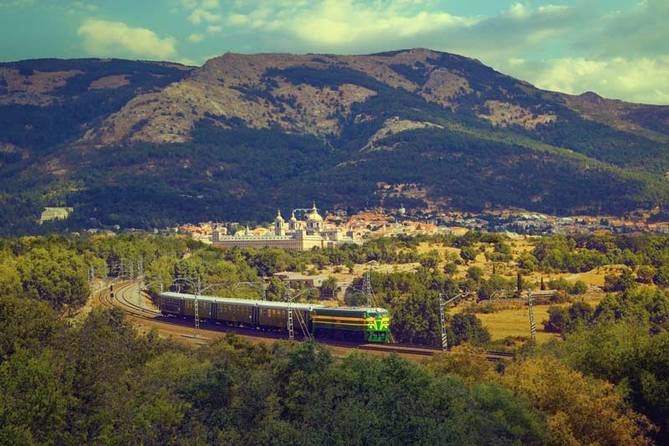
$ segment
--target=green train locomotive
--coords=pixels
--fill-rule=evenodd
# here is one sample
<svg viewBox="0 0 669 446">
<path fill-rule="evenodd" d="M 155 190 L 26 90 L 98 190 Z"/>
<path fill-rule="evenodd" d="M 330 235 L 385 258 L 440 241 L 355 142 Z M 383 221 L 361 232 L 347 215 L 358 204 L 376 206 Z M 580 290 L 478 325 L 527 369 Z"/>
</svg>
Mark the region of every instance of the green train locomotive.
<svg viewBox="0 0 669 446">
<path fill-rule="evenodd" d="M 387 310 L 380 308 L 356 307 L 327 307 L 316 304 L 277 302 L 210 296 L 197 296 L 198 318 L 203 321 L 280 332 L 287 331 L 288 319 L 288 307 L 292 307 L 295 328 L 299 332 L 300 320 L 304 323 L 306 330 L 317 338 L 326 338 L 348 340 L 362 342 L 390 342 L 389 315 Z M 158 303 L 161 313 L 165 316 L 194 318 L 195 296 L 191 294 L 168 292 L 159 294 Z"/>
</svg>

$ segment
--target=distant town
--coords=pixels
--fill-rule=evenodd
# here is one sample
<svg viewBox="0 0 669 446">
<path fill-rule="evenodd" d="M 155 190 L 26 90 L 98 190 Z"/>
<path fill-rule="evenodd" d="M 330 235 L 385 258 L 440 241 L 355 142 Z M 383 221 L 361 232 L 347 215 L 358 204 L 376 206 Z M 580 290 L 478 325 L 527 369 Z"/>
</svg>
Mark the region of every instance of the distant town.
<svg viewBox="0 0 669 446">
<path fill-rule="evenodd" d="M 289 210 L 286 214 L 291 216 L 284 220 L 282 210 L 278 210 L 272 223 L 250 227 L 233 221 L 205 222 L 194 224 L 185 224 L 172 229 L 177 232 L 190 235 L 195 239 L 221 247 L 275 247 L 299 250 L 306 250 L 316 247 L 326 248 L 349 243 L 359 244 L 371 238 L 443 234 L 460 235 L 470 230 L 508 233 L 512 235 L 586 234 L 603 231 L 617 233 L 669 233 L 669 222 L 650 223 L 646 215 L 624 217 L 602 216 L 580 216 L 562 217 L 520 210 L 511 210 L 476 213 L 453 211 L 426 211 L 422 209 L 407 209 L 402 206 L 395 209 L 374 208 L 349 215 L 343 210 L 322 211 L 314 203 L 310 208 Z"/>
</svg>

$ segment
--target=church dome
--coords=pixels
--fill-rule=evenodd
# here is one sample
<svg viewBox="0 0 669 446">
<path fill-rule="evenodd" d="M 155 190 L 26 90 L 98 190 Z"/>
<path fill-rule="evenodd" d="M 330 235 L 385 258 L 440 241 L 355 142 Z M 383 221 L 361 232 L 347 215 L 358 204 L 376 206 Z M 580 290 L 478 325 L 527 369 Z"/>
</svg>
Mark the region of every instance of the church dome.
<svg viewBox="0 0 669 446">
<path fill-rule="evenodd" d="M 314 204 L 311 210 L 308 215 L 307 219 L 308 221 L 317 222 L 321 222 L 324 220 L 318 212 L 315 203 Z"/>
<path fill-rule="evenodd" d="M 278 222 L 283 223 L 284 221 L 283 217 L 281 215 L 280 210 L 278 210 L 277 215 L 275 219 L 275 222 L 280 223 Z"/>
</svg>

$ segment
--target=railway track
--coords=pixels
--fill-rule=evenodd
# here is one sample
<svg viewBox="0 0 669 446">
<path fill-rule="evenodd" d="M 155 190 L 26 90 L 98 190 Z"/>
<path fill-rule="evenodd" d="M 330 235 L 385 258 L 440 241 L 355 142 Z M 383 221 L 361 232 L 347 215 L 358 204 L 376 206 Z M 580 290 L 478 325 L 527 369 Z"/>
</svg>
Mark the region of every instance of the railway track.
<svg viewBox="0 0 669 446">
<path fill-rule="evenodd" d="M 132 301 L 129 294 L 134 292 L 137 286 L 137 282 L 118 282 L 114 284 L 112 293 L 107 286 L 98 293 L 98 299 L 105 306 L 111 308 L 118 308 L 137 321 L 157 328 L 166 334 L 174 336 L 174 335 L 194 341 L 196 344 L 203 345 L 220 337 L 224 334 L 232 332 L 250 340 L 272 342 L 286 338 L 276 333 L 259 332 L 246 328 L 239 328 L 220 325 L 205 325 L 199 329 L 195 329 L 190 321 L 178 319 L 170 320 L 161 316 L 161 312 L 141 306 Z M 349 350 L 360 350 L 372 353 L 387 354 L 397 354 L 401 356 L 416 358 L 423 357 L 429 357 L 442 352 L 442 350 L 418 346 L 399 344 L 360 344 L 322 340 L 318 341 L 337 349 Z M 498 351 L 489 351 L 485 354 L 487 360 L 496 362 L 511 360 L 515 357 L 513 353 Z"/>
<path fill-rule="evenodd" d="M 113 291 L 110 291 L 109 287 L 106 287 L 99 292 L 98 298 L 103 305 L 110 308 L 118 308 L 122 310 L 126 313 L 136 317 L 147 319 L 153 319 L 160 316 L 160 312 L 146 308 L 131 301 L 128 295 L 135 283 L 131 282 L 118 282 L 113 284 Z"/>
</svg>

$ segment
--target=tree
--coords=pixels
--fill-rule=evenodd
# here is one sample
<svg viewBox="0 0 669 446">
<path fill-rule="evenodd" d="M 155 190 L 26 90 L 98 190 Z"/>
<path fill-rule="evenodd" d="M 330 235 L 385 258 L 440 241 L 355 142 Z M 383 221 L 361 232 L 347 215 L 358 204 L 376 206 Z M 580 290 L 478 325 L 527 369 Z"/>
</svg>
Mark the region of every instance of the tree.
<svg viewBox="0 0 669 446">
<path fill-rule="evenodd" d="M 321 294 L 322 297 L 331 298 L 335 298 L 338 288 L 338 284 L 336 278 L 332 276 L 330 276 L 324 280 L 320 288 Z"/>
<path fill-rule="evenodd" d="M 618 385 L 637 410 L 649 417 L 660 429 L 656 436 L 657 444 L 666 444 L 669 440 L 669 380 L 666 373 L 669 368 L 669 332 L 665 331 L 654 335 L 650 333 L 648 326 L 632 320 L 602 321 L 591 327 L 578 329 L 567 336 L 563 345 L 562 355 L 569 364 L 582 372 Z"/>
<path fill-rule="evenodd" d="M 525 253 L 520 256 L 518 260 L 518 264 L 519 268 L 523 269 L 529 272 L 537 271 L 538 267 L 538 262 L 536 258 L 532 254 L 528 253 Z"/>
<path fill-rule="evenodd" d="M 578 281 L 574 282 L 569 293 L 575 295 L 580 295 L 584 294 L 588 291 L 588 287 L 586 283 L 582 281 Z"/>
<path fill-rule="evenodd" d="M 396 339 L 400 342 L 414 343 L 430 345 L 437 345 L 440 338 L 440 323 L 438 315 L 438 297 L 433 293 L 426 293 L 416 294 L 412 293 L 399 298 L 391 309 L 391 330 Z"/>
<path fill-rule="evenodd" d="M 88 279 L 88 270 L 81 257 L 74 252 L 57 246 L 52 246 L 48 249 L 37 248 L 20 257 L 17 263 L 17 267 L 21 277 L 22 287 L 27 296 L 37 299 L 43 299 L 47 301 L 55 308 L 60 308 L 64 305 L 78 306 L 85 302 L 89 294 Z"/>
<path fill-rule="evenodd" d="M 435 250 L 432 250 L 424 254 L 420 257 L 419 262 L 424 268 L 430 269 L 434 269 L 438 266 L 441 259 L 439 252 Z"/>
<path fill-rule="evenodd" d="M 649 434 L 651 427 L 647 419 L 634 411 L 627 405 L 623 397 L 611 384 L 604 381 L 588 377 L 566 366 L 556 359 L 547 357 L 535 358 L 512 364 L 506 371 L 502 381 L 518 395 L 527 398 L 532 406 L 546 414 L 551 443 L 558 445 L 570 444 L 651 445 Z"/>
<path fill-rule="evenodd" d="M 0 298 L 0 362 L 10 356 L 18 350 L 37 350 L 51 344 L 54 336 L 61 327 L 56 314 L 50 307 L 48 303 L 21 298 L 5 296 Z"/>
<path fill-rule="evenodd" d="M 20 277 L 15 265 L 8 260 L 4 261 L 0 261 L 0 297 L 5 296 L 19 296 L 22 290 Z"/>
<path fill-rule="evenodd" d="M 490 335 L 487 329 L 483 326 L 481 322 L 474 314 L 468 313 L 457 313 L 451 318 L 450 327 L 452 333 L 452 337 L 451 341 L 452 345 L 458 345 L 464 342 L 468 342 L 474 345 L 482 345 L 490 341 Z"/>
<path fill-rule="evenodd" d="M 630 270 L 626 269 L 619 276 L 615 275 L 605 275 L 605 279 L 604 290 L 610 292 L 625 291 L 632 288 L 636 285 L 635 279 L 633 274 Z"/>
<path fill-rule="evenodd" d="M 559 333 L 566 333 L 570 322 L 568 310 L 566 308 L 558 306 L 551 306 L 548 310 L 548 320 L 544 322 L 544 330 L 548 332 Z"/>
<path fill-rule="evenodd" d="M 444 267 L 444 273 L 449 276 L 454 274 L 457 273 L 458 269 L 456 264 L 454 263 L 456 262 L 448 262 Z"/>
<path fill-rule="evenodd" d="M 505 278 L 499 275 L 493 274 L 488 280 L 484 281 L 481 284 L 478 291 L 478 296 L 480 300 L 489 299 L 493 297 L 498 295 L 500 291 L 504 291 L 505 290 L 509 291 L 513 289 L 513 281 Z"/>
<path fill-rule="evenodd" d="M 655 283 L 661 286 L 669 286 L 669 264 L 665 264 L 658 268 L 654 278 Z"/>
<path fill-rule="evenodd" d="M 461 249 L 460 253 L 460 257 L 468 264 L 470 262 L 475 260 L 477 256 L 477 252 L 476 251 L 473 247 L 469 246 L 466 246 Z"/>
<path fill-rule="evenodd" d="M 50 444 L 69 443 L 67 432 L 68 425 L 67 416 L 71 407 L 70 384 L 65 369 L 63 358 L 53 351 L 47 349 L 37 354 L 22 350 L 13 355 L 10 359 L 0 364 L 0 387 L 2 391 L 0 398 L 0 444 Z"/>
<path fill-rule="evenodd" d="M 640 265 L 637 270 L 637 277 L 640 282 L 648 284 L 652 283 L 657 271 L 653 266 L 649 265 Z"/>
<path fill-rule="evenodd" d="M 280 279 L 276 277 L 270 277 L 268 285 L 266 291 L 266 298 L 271 301 L 281 301 L 285 300 L 287 288 L 284 282 Z"/>
<path fill-rule="evenodd" d="M 456 374 L 463 378 L 469 384 L 491 381 L 496 378 L 495 368 L 491 362 L 487 360 L 485 349 L 466 344 L 453 347 L 448 353 L 439 353 L 433 356 L 426 364 L 429 370 L 438 375 Z"/>
<path fill-rule="evenodd" d="M 146 268 L 145 279 L 146 283 L 148 283 L 148 289 L 155 294 L 160 292 L 162 284 L 162 290 L 168 290 L 175 278 L 174 275 L 176 264 L 177 262 L 175 258 L 168 256 L 161 256 L 149 263 Z"/>
<path fill-rule="evenodd" d="M 480 283 L 482 281 L 483 277 L 483 270 L 479 267 L 473 266 L 467 269 L 467 278 L 471 280 L 476 283 Z"/>
<path fill-rule="evenodd" d="M 634 287 L 623 293 L 612 294 L 608 295 L 600 302 L 595 311 L 593 318 L 594 322 L 610 322 L 621 320 L 637 323 L 640 327 L 645 327 L 655 333 L 669 329 L 669 298 L 663 290 L 646 287 Z"/>
</svg>

